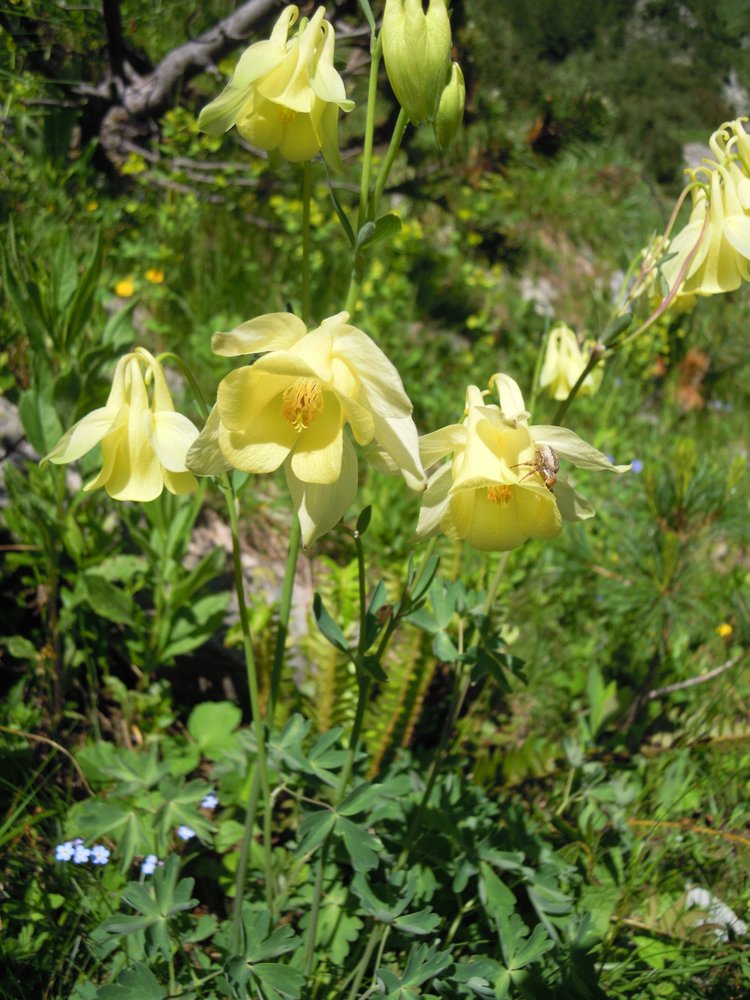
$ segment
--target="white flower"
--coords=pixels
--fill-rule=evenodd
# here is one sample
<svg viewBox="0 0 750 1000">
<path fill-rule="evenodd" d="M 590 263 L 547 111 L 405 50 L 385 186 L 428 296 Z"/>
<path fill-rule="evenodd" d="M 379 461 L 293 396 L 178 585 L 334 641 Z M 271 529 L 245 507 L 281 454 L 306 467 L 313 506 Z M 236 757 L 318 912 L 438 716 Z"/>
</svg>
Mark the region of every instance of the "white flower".
<svg viewBox="0 0 750 1000">
<path fill-rule="evenodd" d="M 75 845 L 72 859 L 75 864 L 82 864 L 87 862 L 90 858 L 91 851 L 80 843 Z"/>
<path fill-rule="evenodd" d="M 196 836 L 196 832 L 191 828 L 183 823 L 177 828 L 176 832 L 178 837 L 184 841 L 188 841 Z"/>
<path fill-rule="evenodd" d="M 55 849 L 55 860 L 65 862 L 69 861 L 73 858 L 75 847 L 71 840 L 57 845 Z"/>
<path fill-rule="evenodd" d="M 209 810 L 213 810 L 219 805 L 219 799 L 215 793 L 211 792 L 205 796 L 201 803 L 201 808 Z"/>
<path fill-rule="evenodd" d="M 93 864 L 101 865 L 105 865 L 108 863 L 110 856 L 110 852 L 104 845 L 97 844 L 92 847 L 90 854 L 90 859 Z"/>
<path fill-rule="evenodd" d="M 141 865 L 141 872 L 144 876 L 153 874 L 157 866 L 160 862 L 155 854 L 149 854 L 144 859 Z"/>
</svg>

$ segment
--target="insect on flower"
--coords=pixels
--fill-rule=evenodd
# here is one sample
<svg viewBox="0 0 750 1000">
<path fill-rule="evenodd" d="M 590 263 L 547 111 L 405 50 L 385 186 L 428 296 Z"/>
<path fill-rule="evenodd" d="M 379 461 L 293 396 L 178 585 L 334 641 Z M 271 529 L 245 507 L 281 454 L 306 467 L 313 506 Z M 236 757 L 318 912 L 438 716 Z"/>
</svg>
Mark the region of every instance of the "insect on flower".
<svg viewBox="0 0 750 1000">
<path fill-rule="evenodd" d="M 530 462 L 520 463 L 512 468 L 527 467 L 532 470 L 524 476 L 521 481 L 537 473 L 541 476 L 544 483 L 548 490 L 553 491 L 560 465 L 559 457 L 552 447 L 542 443 L 536 448 L 534 460 Z"/>
</svg>

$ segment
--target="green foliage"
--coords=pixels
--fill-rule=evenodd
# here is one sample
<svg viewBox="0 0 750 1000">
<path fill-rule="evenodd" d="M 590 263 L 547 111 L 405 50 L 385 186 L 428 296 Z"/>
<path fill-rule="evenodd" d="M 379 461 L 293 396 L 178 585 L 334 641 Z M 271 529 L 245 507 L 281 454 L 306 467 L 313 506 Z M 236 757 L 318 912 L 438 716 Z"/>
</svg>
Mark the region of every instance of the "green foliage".
<svg viewBox="0 0 750 1000">
<path fill-rule="evenodd" d="M 3 12 L 0 53 L 8 86 L 0 177 L 1 393 L 21 427 L 3 459 L 0 752 L 1 996 L 94 1000 L 481 997 L 740 997 L 750 976 L 747 950 L 710 907 L 687 906 L 690 886 L 704 887 L 747 922 L 746 808 L 750 742 L 744 657 L 750 632 L 746 436 L 749 381 L 746 289 L 665 318 L 607 361 L 599 394 L 575 402 L 569 425 L 623 462 L 638 458 L 643 470 L 595 488 L 597 519 L 488 563 L 444 539 L 429 555 L 411 551 L 417 504 L 398 481 L 370 470 L 357 498 L 365 510 L 301 559 L 297 593 L 311 592 L 290 626 L 275 718 L 265 726 L 269 796 L 260 787 L 258 728 L 249 724 L 233 659 L 242 638 L 227 595 L 227 551 L 215 536 L 197 552 L 189 542 L 218 498 L 211 492 L 116 507 L 60 469 L 35 463 L 73 422 L 104 403 L 111 363 L 136 342 L 181 354 L 210 401 L 226 365 L 210 351 L 210 335 L 266 311 L 301 310 L 302 231 L 299 169 L 276 171 L 237 144 L 198 134 L 191 104 L 217 87 L 213 76 L 198 77 L 160 118 L 158 141 L 126 156 L 118 179 L 97 172 L 94 143 L 70 152 L 84 118 L 62 94 L 99 84 L 106 67 L 99 15 L 92 9 L 23 1 Z M 437 156 L 428 133 L 408 130 L 377 213 L 357 221 L 354 170 L 328 184 L 313 177 L 310 324 L 342 309 L 350 272 L 359 280 L 355 319 L 397 364 L 422 433 L 461 419 L 465 386 L 507 369 L 529 390 L 551 313 L 603 338 L 612 313 L 611 282 L 666 219 L 683 148 L 728 115 L 724 76 L 749 84 L 739 52 L 747 18 L 735 4 L 537 2 L 458 5 L 453 19 L 469 85 L 468 126 L 456 149 Z M 267 699 L 277 640 L 276 579 L 288 516 L 279 479 L 234 476 L 242 509 L 241 563 L 252 566 L 249 600 L 263 699 Z M 128 41 L 156 58 L 207 28 L 228 6 L 135 3 L 123 8 Z M 79 837 L 112 850 L 112 862 L 101 867 L 53 860 L 56 842 Z M 347 146 L 359 147 L 366 80 L 351 81 L 361 107 L 342 123 Z M 527 390 L 535 424 L 554 420 L 554 403 Z M 378 105 L 375 173 L 383 159 L 388 106 Z M 97 457 L 79 463 L 84 483 L 96 472 Z M 150 853 L 159 856 L 152 875 L 139 866 Z"/>
</svg>

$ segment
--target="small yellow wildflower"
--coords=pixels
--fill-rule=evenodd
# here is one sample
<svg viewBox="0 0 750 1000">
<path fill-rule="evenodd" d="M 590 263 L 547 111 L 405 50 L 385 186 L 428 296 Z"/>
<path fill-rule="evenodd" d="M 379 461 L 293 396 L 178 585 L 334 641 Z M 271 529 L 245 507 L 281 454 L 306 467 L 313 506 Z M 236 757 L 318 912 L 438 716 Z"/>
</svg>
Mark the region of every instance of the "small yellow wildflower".
<svg viewBox="0 0 750 1000">
<path fill-rule="evenodd" d="M 135 284 L 131 275 L 115 283 L 115 294 L 123 298 L 127 298 L 132 296 L 135 291 Z"/>
<path fill-rule="evenodd" d="M 733 627 L 728 622 L 723 622 L 716 627 L 715 631 L 718 636 L 722 638 L 726 638 L 730 637 L 733 633 Z"/>
<path fill-rule="evenodd" d="M 98 202 L 91 200 L 86 205 L 86 210 L 90 212 L 95 212 L 98 208 Z"/>
<path fill-rule="evenodd" d="M 162 270 L 155 268 L 149 268 L 145 273 L 146 280 L 155 284 L 161 284 L 164 280 L 164 273 Z"/>
</svg>

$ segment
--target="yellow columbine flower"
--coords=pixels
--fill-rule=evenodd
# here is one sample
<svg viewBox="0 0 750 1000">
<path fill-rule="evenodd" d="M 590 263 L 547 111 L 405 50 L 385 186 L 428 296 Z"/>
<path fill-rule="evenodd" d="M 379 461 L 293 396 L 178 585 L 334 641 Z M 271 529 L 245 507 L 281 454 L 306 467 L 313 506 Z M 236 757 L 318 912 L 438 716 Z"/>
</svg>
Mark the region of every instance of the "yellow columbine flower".
<svg viewBox="0 0 750 1000">
<path fill-rule="evenodd" d="M 591 351 L 583 353 L 573 329 L 562 323 L 556 325 L 550 330 L 545 355 L 539 377 L 539 387 L 547 390 L 552 398 L 559 400 L 567 399 L 573 386 L 575 385 L 587 364 Z M 603 374 L 601 363 L 585 378 L 579 391 L 579 395 L 592 394 L 599 388 Z"/>
<path fill-rule="evenodd" d="M 563 520 L 582 520 L 595 514 L 589 502 L 579 495 L 559 472 L 561 458 L 582 468 L 623 472 L 630 466 L 614 466 L 605 456 L 567 429 L 551 426 L 530 426 L 518 384 L 506 374 L 495 374 L 489 383 L 498 393 L 498 404 L 487 404 L 477 386 L 467 388 L 465 420 L 427 435 L 420 440 L 420 453 L 425 466 L 452 454 L 451 461 L 440 466 L 430 477 L 420 513 L 416 537 L 425 538 L 441 532 L 452 538 L 463 540 L 482 551 L 515 549 L 530 538 L 549 539 L 560 533 Z"/>
<path fill-rule="evenodd" d="M 130 276 L 118 281 L 115 285 L 115 293 L 119 296 L 125 298 L 131 297 L 134 293 L 135 289 L 135 285 L 132 277 Z"/>
<path fill-rule="evenodd" d="M 164 486 L 174 494 L 180 495 L 197 488 L 195 477 L 186 469 L 185 458 L 189 447 L 199 432 L 189 419 L 175 411 L 162 367 L 147 350 L 138 348 L 119 360 L 115 370 L 112 387 L 106 405 L 88 414 L 67 431 L 43 461 L 61 464 L 77 460 L 100 443 L 104 465 L 98 475 L 83 487 L 86 492 L 103 486 L 113 499 L 147 502 L 159 496 Z M 152 398 L 149 404 L 147 381 L 152 387 Z M 145 381 L 141 366 L 146 368 Z"/>
<path fill-rule="evenodd" d="M 422 0 L 386 0 L 383 16 L 382 29 L 383 55 L 389 80 L 400 105 L 414 124 L 435 121 L 441 98 L 451 76 L 451 35 L 450 22 L 445 0 L 430 0 L 427 12 L 423 10 Z"/>
<path fill-rule="evenodd" d="M 335 35 L 333 27 L 325 18 L 325 9 L 320 7 L 308 23 L 303 19 L 297 32 L 290 39 L 289 31 L 297 20 L 298 8 L 290 5 L 284 10 L 274 26 L 270 39 L 252 44 L 241 57 L 229 83 L 218 97 L 202 110 L 198 123 L 201 130 L 211 135 L 220 135 L 235 124 L 241 135 L 255 146 L 269 152 L 277 151 L 290 162 L 304 162 L 320 151 L 330 168 L 341 168 L 337 131 L 339 110 L 350 111 L 354 105 L 347 99 L 343 81 L 333 65 Z"/>
<path fill-rule="evenodd" d="M 300 518 L 305 546 L 335 525 L 357 493 L 358 475 L 356 452 L 344 425 L 348 424 L 355 441 L 362 446 L 375 440 L 393 460 L 411 489 L 423 489 L 426 481 L 419 457 L 417 433 L 411 415 L 412 408 L 395 367 L 364 332 L 348 324 L 348 313 L 341 313 L 324 321 L 317 329 L 308 332 L 303 322 L 288 312 L 260 316 L 227 333 L 214 334 L 212 350 L 223 356 L 264 353 L 254 364 L 232 371 L 218 386 L 217 403 L 203 431 L 189 451 L 188 468 L 200 475 L 214 474 L 229 466 L 255 473 L 270 473 L 283 465 L 288 486 Z"/>
<path fill-rule="evenodd" d="M 739 120 L 724 125 L 712 135 L 709 144 L 715 160 L 705 160 L 705 166 L 690 171 L 693 206 L 687 226 L 667 245 L 671 259 L 666 260 L 661 269 L 668 288 L 673 290 L 682 270 L 687 266 L 677 295 L 709 295 L 736 290 L 743 280 L 750 279 L 750 142 Z"/>
</svg>

